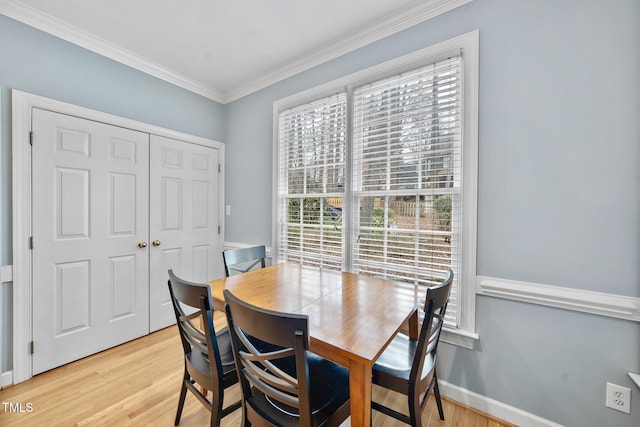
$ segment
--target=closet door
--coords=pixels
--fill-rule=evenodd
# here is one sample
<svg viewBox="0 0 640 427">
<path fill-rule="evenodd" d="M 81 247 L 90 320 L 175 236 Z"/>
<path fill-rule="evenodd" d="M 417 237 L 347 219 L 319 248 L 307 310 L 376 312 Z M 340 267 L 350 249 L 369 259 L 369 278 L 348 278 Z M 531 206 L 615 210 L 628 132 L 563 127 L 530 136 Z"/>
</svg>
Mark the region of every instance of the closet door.
<svg viewBox="0 0 640 427">
<path fill-rule="evenodd" d="M 147 334 L 149 330 L 148 257 L 148 208 L 149 134 L 38 109 L 33 109 L 33 136 L 32 158 L 33 236 L 33 336 L 35 351 L 33 355 L 33 375 Z"/>
<path fill-rule="evenodd" d="M 167 270 L 172 269 L 176 275 L 189 281 L 203 282 L 215 279 L 215 257 L 219 257 L 218 206 L 219 153 L 217 149 L 163 137 L 151 135 L 150 152 L 150 282 L 149 286 L 150 298 L 150 330 L 154 331 L 176 322 L 169 295 Z"/>
</svg>

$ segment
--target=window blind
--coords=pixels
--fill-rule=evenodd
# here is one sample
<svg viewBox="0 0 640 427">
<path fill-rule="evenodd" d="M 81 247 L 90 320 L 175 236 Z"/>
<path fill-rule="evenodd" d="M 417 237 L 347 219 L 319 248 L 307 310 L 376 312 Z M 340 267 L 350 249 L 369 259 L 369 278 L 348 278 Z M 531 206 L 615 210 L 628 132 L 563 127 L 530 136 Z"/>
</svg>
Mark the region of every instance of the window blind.
<svg viewBox="0 0 640 427">
<path fill-rule="evenodd" d="M 340 270 L 343 266 L 343 238 L 342 213 L 346 167 L 346 93 L 341 93 L 279 113 L 279 133 L 278 236 L 278 259 Z"/>
<path fill-rule="evenodd" d="M 353 271 L 426 286 L 442 281 L 449 266 L 454 270 L 455 279 L 448 309 L 447 323 L 455 328 L 457 320 L 460 271 L 462 154 L 461 149 L 461 57 L 457 56 L 416 70 L 357 87 L 353 95 L 353 205 L 359 207 L 352 212 L 353 230 Z"/>
<path fill-rule="evenodd" d="M 449 327 L 458 327 L 461 274 L 462 210 L 462 57 L 456 56 L 414 70 L 356 87 L 352 90 L 281 111 L 278 116 L 278 232 L 276 238 L 279 260 L 339 270 L 346 270 L 414 284 L 418 292 L 443 280 L 449 267 L 454 270 L 454 281 L 446 321 Z M 347 96 L 352 98 L 352 113 L 347 112 Z M 350 218 L 351 229 L 345 229 L 342 222 Z M 347 136 L 347 124 L 350 120 L 352 134 Z M 342 212 L 345 205 L 352 206 L 351 212 Z M 345 182 L 351 182 L 351 188 L 345 188 Z"/>
</svg>

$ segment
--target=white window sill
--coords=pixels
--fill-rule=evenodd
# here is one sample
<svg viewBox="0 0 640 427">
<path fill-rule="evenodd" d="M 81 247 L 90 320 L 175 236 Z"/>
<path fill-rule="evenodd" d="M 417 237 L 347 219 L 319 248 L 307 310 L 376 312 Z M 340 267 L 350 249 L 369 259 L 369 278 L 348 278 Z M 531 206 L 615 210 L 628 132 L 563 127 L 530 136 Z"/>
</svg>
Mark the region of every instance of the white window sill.
<svg viewBox="0 0 640 427">
<path fill-rule="evenodd" d="M 480 339 L 478 333 L 470 333 L 462 330 L 456 329 L 452 329 L 444 327 L 441 332 L 440 340 L 444 342 L 471 350 L 473 350 L 475 342 Z"/>
</svg>

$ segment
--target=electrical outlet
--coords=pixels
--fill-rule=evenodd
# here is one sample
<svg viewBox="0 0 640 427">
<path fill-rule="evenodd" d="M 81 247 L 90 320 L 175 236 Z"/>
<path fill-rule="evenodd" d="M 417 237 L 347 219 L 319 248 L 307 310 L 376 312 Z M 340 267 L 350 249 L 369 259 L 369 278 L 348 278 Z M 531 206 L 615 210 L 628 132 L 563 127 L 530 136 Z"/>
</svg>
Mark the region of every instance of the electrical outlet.
<svg viewBox="0 0 640 427">
<path fill-rule="evenodd" d="M 631 408 L 630 409 L 631 395 L 631 389 L 623 387 L 607 382 L 606 385 L 606 407 L 611 408 L 624 413 L 630 414 Z"/>
</svg>

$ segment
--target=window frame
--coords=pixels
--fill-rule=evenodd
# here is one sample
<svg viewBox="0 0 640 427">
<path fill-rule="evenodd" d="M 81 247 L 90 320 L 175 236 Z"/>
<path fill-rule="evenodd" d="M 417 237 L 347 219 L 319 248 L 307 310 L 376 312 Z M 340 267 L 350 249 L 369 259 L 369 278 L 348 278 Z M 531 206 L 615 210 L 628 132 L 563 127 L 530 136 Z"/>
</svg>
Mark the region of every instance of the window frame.
<svg viewBox="0 0 640 427">
<path fill-rule="evenodd" d="M 353 111 L 353 91 L 356 87 L 429 64 L 463 52 L 462 75 L 463 94 L 462 103 L 462 163 L 463 207 L 461 221 L 461 226 L 465 232 L 461 234 L 461 257 L 460 261 L 463 280 L 460 284 L 461 294 L 459 299 L 460 313 L 458 328 L 443 328 L 441 339 L 446 342 L 471 349 L 479 337 L 475 330 L 477 233 L 477 182 L 478 160 L 478 97 L 479 75 L 479 31 L 476 30 L 352 74 L 276 101 L 273 105 L 273 166 L 272 223 L 273 261 L 279 262 L 277 243 L 279 238 L 278 216 L 279 208 L 278 194 L 279 154 L 279 143 L 278 128 L 280 112 L 340 92 L 347 92 L 347 114 L 352 117 Z M 347 124 L 347 135 L 348 141 L 345 187 L 351 186 L 352 170 L 351 146 L 352 126 L 348 119 Z M 343 236 L 348 236 L 351 231 L 352 224 L 345 220 L 349 217 L 351 197 L 344 197 Z M 343 243 L 344 253 L 344 270 L 350 270 L 352 263 L 349 239 L 345 238 Z"/>
</svg>

